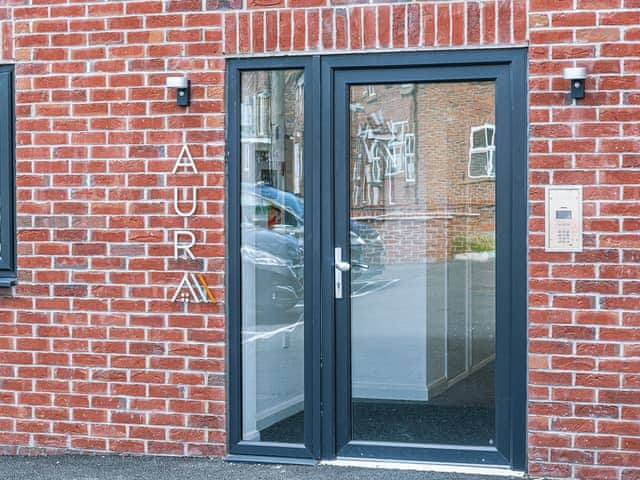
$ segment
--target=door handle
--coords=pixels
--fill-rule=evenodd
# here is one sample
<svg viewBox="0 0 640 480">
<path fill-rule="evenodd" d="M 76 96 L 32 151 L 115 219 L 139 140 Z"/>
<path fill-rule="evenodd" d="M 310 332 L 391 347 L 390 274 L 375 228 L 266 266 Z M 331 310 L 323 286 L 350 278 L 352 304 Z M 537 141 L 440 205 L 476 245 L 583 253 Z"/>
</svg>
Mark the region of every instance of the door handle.
<svg viewBox="0 0 640 480">
<path fill-rule="evenodd" d="M 351 265 L 347 262 L 339 261 L 338 263 L 337 261 L 335 267 L 342 272 L 345 272 L 350 270 L 351 269 Z"/>
<path fill-rule="evenodd" d="M 342 247 L 336 247 L 334 251 L 334 264 L 335 270 L 334 274 L 335 282 L 335 299 L 343 299 L 343 272 L 348 272 L 351 268 L 351 264 L 342 260 Z"/>
</svg>

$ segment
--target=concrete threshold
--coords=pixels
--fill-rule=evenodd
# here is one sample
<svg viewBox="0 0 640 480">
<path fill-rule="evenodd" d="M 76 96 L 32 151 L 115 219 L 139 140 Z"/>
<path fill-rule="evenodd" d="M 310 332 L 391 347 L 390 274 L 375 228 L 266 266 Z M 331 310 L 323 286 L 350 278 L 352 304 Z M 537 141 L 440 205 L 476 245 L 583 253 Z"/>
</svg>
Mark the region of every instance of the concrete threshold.
<svg viewBox="0 0 640 480">
<path fill-rule="evenodd" d="M 396 465 L 386 462 L 369 465 L 362 463 L 357 465 L 346 462 L 334 462 L 315 465 L 294 465 L 227 462 L 221 459 L 145 456 L 60 455 L 56 456 L 0 456 L 0 478 L 5 480 L 210 480 L 403 480 L 489 480 L 522 479 L 522 474 L 513 473 L 513 476 L 507 476 L 505 471 L 493 472 L 489 470 L 453 471 L 438 471 L 415 466 L 418 464 L 400 464 Z"/>
</svg>

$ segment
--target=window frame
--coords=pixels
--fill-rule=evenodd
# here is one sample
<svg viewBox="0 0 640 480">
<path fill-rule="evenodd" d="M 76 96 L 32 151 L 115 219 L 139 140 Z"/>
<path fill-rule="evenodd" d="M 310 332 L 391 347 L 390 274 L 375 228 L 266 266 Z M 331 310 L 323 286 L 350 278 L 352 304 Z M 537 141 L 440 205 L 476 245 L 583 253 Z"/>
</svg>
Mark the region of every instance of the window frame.
<svg viewBox="0 0 640 480">
<path fill-rule="evenodd" d="M 470 138 L 468 168 L 468 177 L 472 179 L 495 179 L 496 174 L 495 155 L 496 148 L 495 139 L 495 134 L 496 128 L 495 124 L 485 123 L 486 124 L 471 127 Z M 491 166 L 491 172 L 483 175 L 472 175 L 472 163 L 474 154 L 486 154 L 486 166 Z M 484 132 L 486 146 L 475 146 L 474 141 L 474 134 L 478 132 Z M 489 131 L 492 130 L 491 143 L 489 143 Z"/>
<path fill-rule="evenodd" d="M 15 103 L 15 75 L 14 64 L 0 64 L 0 100 L 8 98 L 8 101 L 0 101 L 0 247 L 0 287 L 8 287 L 15 284 L 17 278 L 16 273 L 16 185 L 15 179 L 16 175 L 16 153 L 15 134 L 16 130 Z"/>
<path fill-rule="evenodd" d="M 226 194 L 225 210 L 226 238 L 226 274 L 225 307 L 228 322 L 227 333 L 228 409 L 227 423 L 229 460 L 244 461 L 251 459 L 285 459 L 299 463 L 314 463 L 314 458 L 320 457 L 320 361 L 315 343 L 320 333 L 320 299 L 316 292 L 318 288 L 317 281 L 320 264 L 319 251 L 314 251 L 312 239 L 319 236 L 319 216 L 313 214 L 319 199 L 320 188 L 312 183 L 313 178 L 319 178 L 320 165 L 318 149 L 312 149 L 312 139 L 319 137 L 319 98 L 312 93 L 319 91 L 319 57 L 301 56 L 297 57 L 245 58 L 231 58 L 227 60 L 225 104 Z M 305 329 L 304 352 L 304 443 L 286 443 L 246 440 L 242 438 L 243 406 L 242 376 L 243 372 L 242 337 L 242 312 L 241 209 L 242 149 L 242 121 L 241 76 L 244 72 L 298 69 L 304 71 L 304 129 L 301 153 L 304 159 L 302 169 L 303 180 L 305 221 L 304 228 L 305 255 L 304 262 L 304 317 Z M 258 123 L 257 114 L 254 108 L 254 121 Z"/>
</svg>

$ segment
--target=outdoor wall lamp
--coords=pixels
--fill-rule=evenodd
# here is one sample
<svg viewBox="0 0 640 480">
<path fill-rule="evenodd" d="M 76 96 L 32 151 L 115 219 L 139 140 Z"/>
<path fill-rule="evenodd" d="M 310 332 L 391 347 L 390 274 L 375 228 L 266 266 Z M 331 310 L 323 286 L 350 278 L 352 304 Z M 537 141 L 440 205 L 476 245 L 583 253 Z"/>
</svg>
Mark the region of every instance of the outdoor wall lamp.
<svg viewBox="0 0 640 480">
<path fill-rule="evenodd" d="M 169 88 L 176 88 L 176 103 L 178 106 L 187 107 L 190 105 L 190 81 L 184 76 L 180 77 L 168 77 L 166 81 L 166 86 Z"/>
<path fill-rule="evenodd" d="M 571 99 L 581 99 L 585 97 L 585 80 L 587 75 L 586 68 L 582 67 L 574 67 L 572 68 L 564 68 L 563 75 L 564 79 L 571 81 Z"/>
</svg>

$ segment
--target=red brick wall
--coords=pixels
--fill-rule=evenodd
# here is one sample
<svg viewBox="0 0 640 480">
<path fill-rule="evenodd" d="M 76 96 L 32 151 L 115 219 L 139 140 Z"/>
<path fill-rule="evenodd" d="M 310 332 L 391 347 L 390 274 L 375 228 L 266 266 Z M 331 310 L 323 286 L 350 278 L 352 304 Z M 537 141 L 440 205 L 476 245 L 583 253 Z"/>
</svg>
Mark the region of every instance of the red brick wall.
<svg viewBox="0 0 640 480">
<path fill-rule="evenodd" d="M 224 60 L 218 55 L 222 48 L 222 14 L 192 1 L 69 2 L 65 0 L 11 1 L 13 8 L 0 8 L 3 31 L 14 29 L 13 44 L 5 42 L 5 58 L 16 61 L 17 85 L 18 254 L 19 284 L 0 298 L 0 452 L 29 453 L 52 449 L 188 455 L 219 455 L 225 452 L 224 321 L 222 305 L 190 305 L 186 312 L 170 299 L 185 270 L 202 270 L 217 299 L 223 297 L 223 122 Z M 200 185 L 196 215 L 185 221 L 173 211 L 173 185 Z M 201 261 L 186 265 L 173 260 L 173 230 L 180 228 L 195 231 L 199 244 L 192 251 Z M 175 93 L 164 86 L 168 72 L 188 73 L 193 83 L 194 102 L 188 112 L 175 105 Z M 201 175 L 176 176 L 170 174 L 183 143 L 189 144 Z"/>
<path fill-rule="evenodd" d="M 640 241 L 640 176 L 639 135 L 640 104 L 640 2 L 628 0 L 531 0 L 529 17 L 530 57 L 530 199 L 531 203 L 529 265 L 530 345 L 529 472 L 539 476 L 633 480 L 640 478 L 640 352 L 638 348 L 640 317 L 639 277 Z M 584 184 L 584 253 L 544 253 L 544 189 L 547 184 Z M 587 96 L 575 105 L 566 97 L 567 81 L 562 79 L 562 68 L 575 65 L 588 67 Z"/>
<path fill-rule="evenodd" d="M 522 0 L 513 1 L 495 0 L 471 1 L 433 1 L 402 3 L 391 5 L 351 5 L 365 2 L 336 0 L 247 0 L 247 8 L 243 11 L 225 12 L 225 54 L 261 54 L 269 52 L 355 50 L 382 48 L 448 47 L 469 45 L 486 46 L 501 44 L 523 44 L 526 36 L 526 2 Z M 230 0 L 231 5 L 241 0 Z"/>
<path fill-rule="evenodd" d="M 19 285 L 0 298 L 0 445 L 4 453 L 70 450 L 186 454 L 221 454 L 224 450 L 224 319 L 222 305 L 191 305 L 185 314 L 169 299 L 184 267 L 171 262 L 171 239 L 165 229 L 183 226 L 172 210 L 171 168 L 182 142 L 190 144 L 203 177 L 188 179 L 202 184 L 198 213 L 184 225 L 198 233 L 200 244 L 195 250 L 218 299 L 223 294 L 223 54 L 256 54 L 305 50 L 311 52 L 414 47 L 521 45 L 530 41 L 530 312 L 530 397 L 529 472 L 538 476 L 632 480 L 640 478 L 640 361 L 639 338 L 640 170 L 638 121 L 640 117 L 640 3 L 636 0 L 433 1 L 372 5 L 327 4 L 325 0 L 288 0 L 286 7 L 283 0 L 247 0 L 249 8 L 239 11 L 241 0 L 114 1 L 97 3 L 61 0 L 9 0 L 0 7 L 1 57 L 17 63 Z M 543 186 L 550 183 L 585 184 L 585 252 L 577 254 L 550 254 L 543 252 Z M 178 108 L 162 84 L 171 71 L 188 72 L 194 86 L 194 102 L 188 113 Z M 575 65 L 588 67 L 587 98 L 575 106 L 566 98 L 567 84 L 561 77 L 562 67 Z"/>
</svg>

